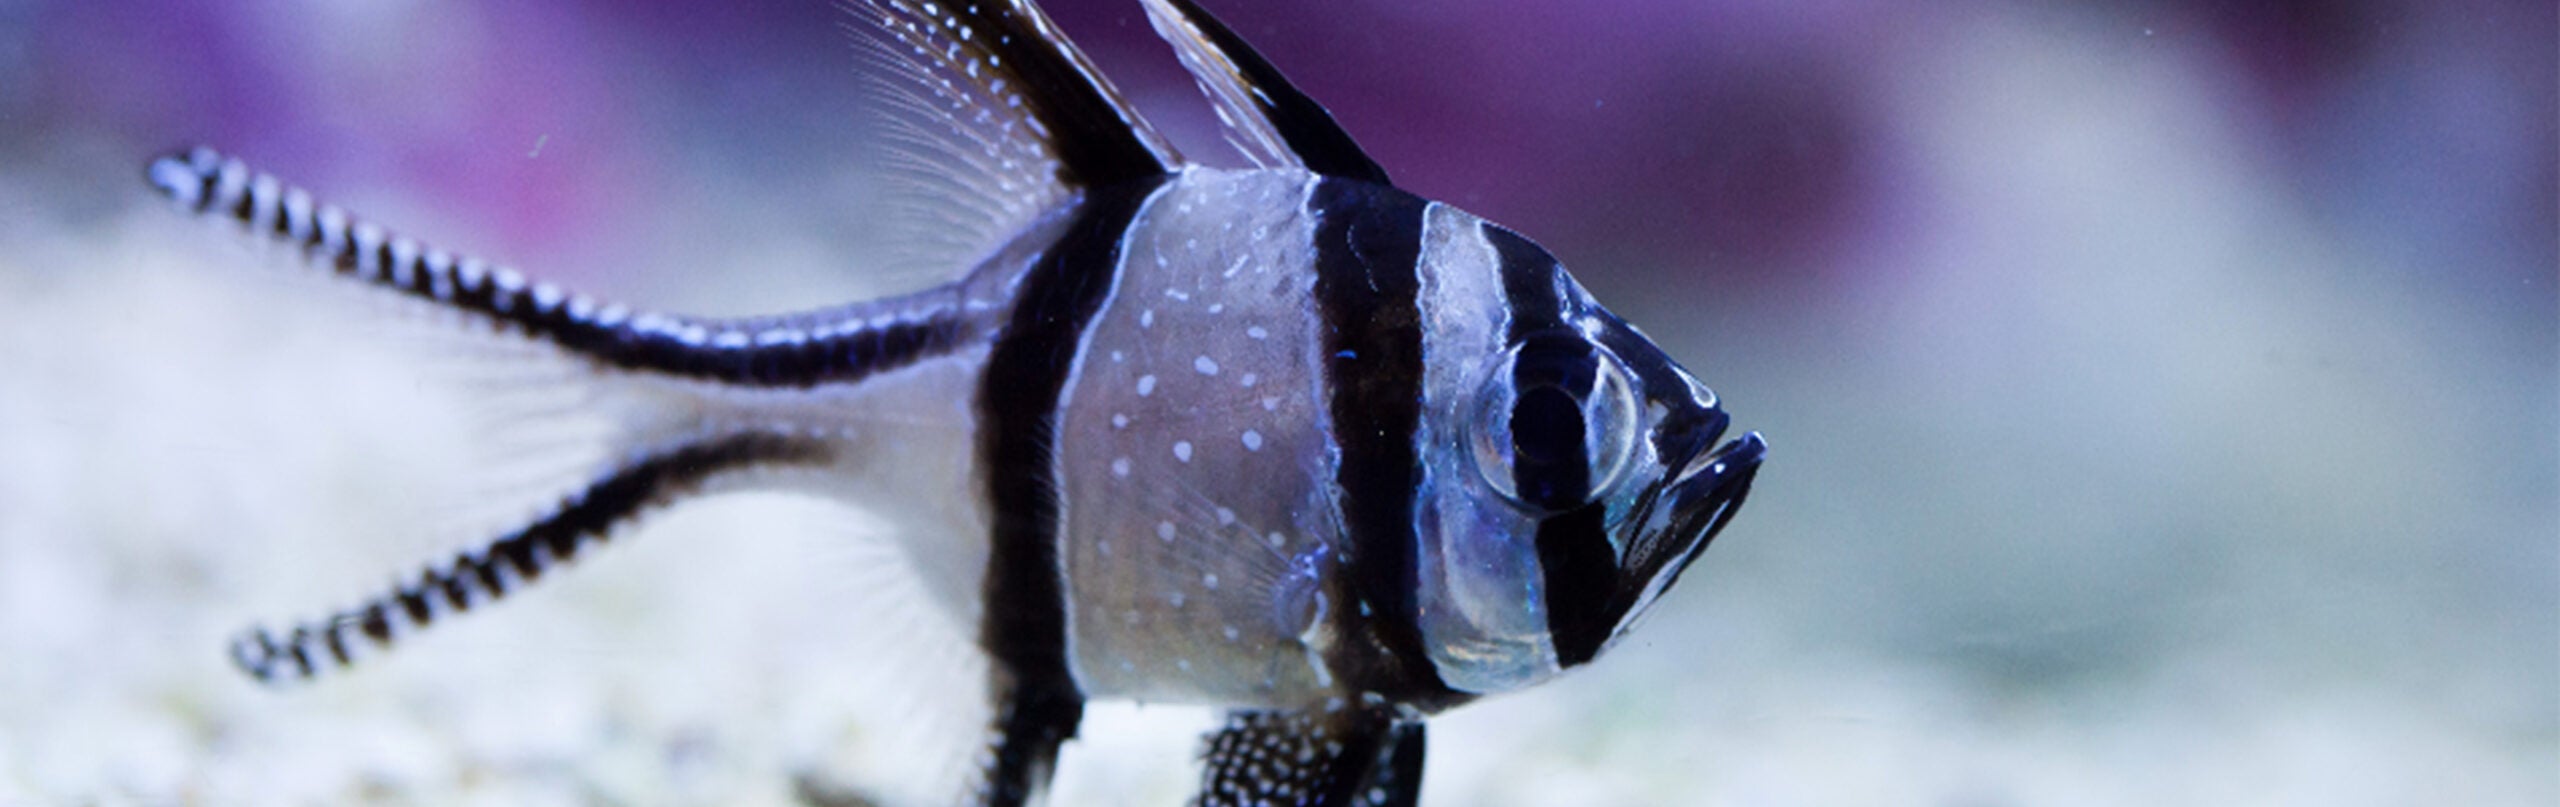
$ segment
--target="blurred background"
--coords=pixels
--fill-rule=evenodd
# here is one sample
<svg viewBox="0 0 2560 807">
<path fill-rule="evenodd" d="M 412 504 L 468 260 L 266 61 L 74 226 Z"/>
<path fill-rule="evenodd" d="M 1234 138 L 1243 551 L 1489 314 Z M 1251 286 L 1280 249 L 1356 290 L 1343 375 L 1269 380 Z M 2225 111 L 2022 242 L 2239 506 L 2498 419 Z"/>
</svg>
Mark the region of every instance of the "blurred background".
<svg viewBox="0 0 2560 807">
<path fill-rule="evenodd" d="M 1208 2 L 1345 123 L 1401 184 L 1539 238 L 1602 300 L 1665 344 L 1774 445 L 1749 507 L 1641 630 L 1589 671 L 1435 719 L 1425 803 L 1527 805 L 2560 804 L 2560 152 L 2555 7 L 2529 2 L 1773 2 L 1769 0 L 1429 0 L 1287 3 Z M 0 0 L 0 804 L 738 804 L 904 796 L 849 772 L 936 765 L 880 725 L 918 698 L 973 699 L 977 685 L 875 686 L 877 593 L 845 582 L 877 564 L 835 514 L 787 500 L 739 499 L 674 510 L 613 554 L 337 681 L 271 693 L 233 675 L 220 648 L 238 627 L 342 603 L 470 536 L 491 484 L 470 387 L 421 368 L 419 338 L 379 338 L 383 308 L 309 288 L 224 233 L 178 220 L 145 189 L 140 166 L 162 150 L 206 142 L 397 229 L 601 294 L 700 314 L 805 309 L 920 281 L 882 275 L 855 57 L 828 2 L 80 2 Z M 1134 0 L 1055 0 L 1049 12 L 1195 160 L 1241 165 Z M 1195 776 L 1183 709 L 1107 707 L 1062 763 L 1059 803 L 1177 803 Z"/>
</svg>

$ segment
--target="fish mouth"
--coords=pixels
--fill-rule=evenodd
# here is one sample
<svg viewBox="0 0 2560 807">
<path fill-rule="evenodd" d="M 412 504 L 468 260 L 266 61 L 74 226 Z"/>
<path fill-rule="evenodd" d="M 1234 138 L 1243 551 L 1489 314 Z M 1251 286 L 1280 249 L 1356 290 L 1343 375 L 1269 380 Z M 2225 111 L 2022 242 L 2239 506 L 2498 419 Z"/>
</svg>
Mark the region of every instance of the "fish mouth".
<svg viewBox="0 0 2560 807">
<path fill-rule="evenodd" d="M 1691 555 L 1703 548 L 1735 513 L 1746 496 L 1766 453 L 1766 442 L 1758 432 L 1752 432 L 1732 440 L 1694 460 L 1666 492 L 1672 515 L 1670 527 L 1673 535 L 1696 535 L 1695 546 L 1687 551 Z"/>
<path fill-rule="evenodd" d="M 1627 556 L 1625 565 L 1640 588 L 1622 591 L 1624 608 L 1636 609 L 1669 588 L 1738 511 L 1765 456 L 1767 445 L 1759 433 L 1753 431 L 1693 458 L 1654 500 L 1661 510 L 1646 519 L 1656 525 Z"/>
</svg>

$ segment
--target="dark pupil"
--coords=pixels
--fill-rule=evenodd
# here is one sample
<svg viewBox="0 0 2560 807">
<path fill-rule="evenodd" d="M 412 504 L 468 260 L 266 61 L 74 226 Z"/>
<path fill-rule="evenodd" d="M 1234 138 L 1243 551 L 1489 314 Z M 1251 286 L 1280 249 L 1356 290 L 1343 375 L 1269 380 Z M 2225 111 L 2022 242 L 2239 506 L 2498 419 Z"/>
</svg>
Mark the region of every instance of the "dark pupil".
<svg viewBox="0 0 2560 807">
<path fill-rule="evenodd" d="M 1520 390 L 1510 417 L 1514 452 L 1514 482 L 1522 501 L 1550 510 L 1564 510 L 1580 505 L 1587 496 L 1589 471 L 1585 451 L 1585 423 L 1579 402 L 1569 393 L 1557 386 L 1542 386 Z"/>
</svg>

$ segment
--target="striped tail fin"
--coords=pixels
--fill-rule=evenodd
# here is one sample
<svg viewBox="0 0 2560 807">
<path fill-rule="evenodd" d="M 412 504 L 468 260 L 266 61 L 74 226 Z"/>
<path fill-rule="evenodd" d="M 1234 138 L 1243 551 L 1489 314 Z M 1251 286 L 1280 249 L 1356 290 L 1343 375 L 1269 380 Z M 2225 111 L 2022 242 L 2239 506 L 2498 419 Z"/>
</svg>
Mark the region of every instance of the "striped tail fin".
<svg viewBox="0 0 2560 807">
<path fill-rule="evenodd" d="M 750 469 L 820 465 L 832 458 L 828 446 L 815 440 L 772 433 L 746 432 L 689 444 L 629 463 L 567 498 L 548 515 L 477 549 L 463 551 L 356 605 L 319 619 L 302 621 L 280 634 L 255 626 L 234 641 L 230 651 L 235 664 L 252 679 L 272 684 L 313 678 L 331 666 L 344 667 L 363 656 L 386 650 L 400 637 L 425 628 L 445 614 L 459 614 L 502 598 L 515 588 L 537 581 L 550 566 L 573 560 L 587 545 L 609 540 L 611 533 L 652 509 L 702 489 L 716 477 Z"/>
<path fill-rule="evenodd" d="M 253 235 L 285 244 L 316 266 L 339 277 L 466 313 L 609 368 L 741 387 L 796 388 L 850 382 L 930 356 L 977 337 L 977 327 L 962 315 L 961 290 L 954 285 L 842 309 L 772 317 L 718 320 L 637 311 L 529 280 L 511 269 L 433 247 L 367 222 L 206 147 L 154 159 L 145 172 L 150 183 L 187 213 L 235 221 Z"/>
<path fill-rule="evenodd" d="M 242 633 L 229 648 L 234 662 L 252 678 L 269 683 L 306 679 L 379 650 L 443 617 L 485 605 L 535 581 L 549 568 L 605 541 L 649 510 L 756 470 L 815 468 L 837 460 L 839 446 L 794 419 L 789 391 L 854 383 L 968 346 L 992 327 L 974 288 L 958 283 L 891 298 L 796 314 L 731 320 L 636 312 L 526 279 L 508 269 L 438 249 L 388 231 L 209 149 L 198 148 L 153 160 L 145 174 L 158 191 L 189 213 L 238 226 L 254 237 L 280 244 L 328 276 L 460 314 L 571 362 L 569 374 L 555 374 L 538 356 L 520 366 L 541 374 L 533 393 L 548 396 L 566 389 L 606 424 L 597 464 L 581 458 L 570 478 L 544 479 L 538 488 L 571 491 L 539 515 L 484 543 L 451 555 L 353 605 L 276 630 L 261 626 Z"/>
</svg>

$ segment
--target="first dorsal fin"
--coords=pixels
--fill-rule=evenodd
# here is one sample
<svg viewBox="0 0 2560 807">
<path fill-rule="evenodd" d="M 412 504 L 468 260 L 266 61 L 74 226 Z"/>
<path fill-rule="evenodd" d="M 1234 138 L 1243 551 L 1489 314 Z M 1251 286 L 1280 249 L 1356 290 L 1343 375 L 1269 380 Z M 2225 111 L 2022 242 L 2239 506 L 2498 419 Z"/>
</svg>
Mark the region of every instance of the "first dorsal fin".
<svg viewBox="0 0 2560 807">
<path fill-rule="evenodd" d="M 890 155 L 888 173 L 898 185 L 899 212 L 915 218 L 899 227 L 912 261 L 943 266 L 972 263 L 1081 188 L 1104 188 L 1151 179 L 1181 166 L 1181 156 L 1114 89 L 1086 58 L 1030 0 L 849 0 L 843 5 L 854 18 L 846 23 L 874 68 L 868 71 Z"/>
<path fill-rule="evenodd" d="M 1391 185 L 1385 171 L 1359 147 L 1323 107 L 1294 87 L 1278 70 L 1239 36 L 1191 0 L 1144 0 L 1153 26 L 1176 49 L 1181 60 L 1216 107 L 1234 145 L 1257 164 L 1268 167 L 1302 167 L 1319 174 Z"/>
</svg>

